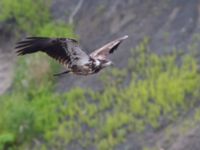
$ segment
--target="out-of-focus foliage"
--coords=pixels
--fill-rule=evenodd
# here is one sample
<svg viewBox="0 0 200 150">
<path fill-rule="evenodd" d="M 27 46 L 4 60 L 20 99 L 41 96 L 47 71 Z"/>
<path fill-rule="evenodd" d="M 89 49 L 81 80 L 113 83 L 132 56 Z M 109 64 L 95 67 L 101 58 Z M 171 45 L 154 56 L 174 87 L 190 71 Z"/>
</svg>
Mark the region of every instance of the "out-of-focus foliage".
<svg viewBox="0 0 200 150">
<path fill-rule="evenodd" d="M 52 17 L 50 12 L 51 0 L 39 0 L 35 1 L 31 0 L 1 0 L 0 3 L 0 22 L 6 22 L 7 24 L 11 24 L 13 25 L 9 26 L 11 31 L 16 31 L 17 35 L 20 33 L 25 32 L 28 34 L 31 34 L 31 36 L 53 36 L 74 37 L 74 35 L 70 27 L 64 23 L 62 22 L 55 22 Z"/>
<path fill-rule="evenodd" d="M 58 126 L 58 120 L 56 110 L 60 105 L 59 101 L 60 97 L 54 93 L 52 72 L 58 70 L 57 64 L 56 64 L 46 56 L 38 53 L 31 56 L 22 57 L 17 61 L 15 77 L 13 85 L 13 90 L 8 94 L 0 97 L 0 135 L 0 149 L 27 149 L 33 141 L 37 141 L 37 139 L 43 139 L 44 134 L 48 131 L 53 129 Z M 10 28 L 10 31 L 15 31 L 16 40 L 21 35 L 27 34 L 31 36 L 54 36 L 75 37 L 72 26 L 70 26 L 63 22 L 55 22 L 51 16 L 50 11 L 51 0 L 39 0 L 35 1 L 29 0 L 2 0 L 0 3 L 0 22 L 6 24 L 5 28 Z"/>
<path fill-rule="evenodd" d="M 101 93 L 90 90 L 76 88 L 62 94 L 55 93 L 52 75 L 51 65 L 42 59 L 37 59 L 45 62 L 34 62 L 33 59 L 46 56 L 33 55 L 21 60 L 18 65 L 14 87 L 11 93 L 0 98 L 0 146 L 4 148 L 8 147 L 16 149 L 48 149 L 49 146 L 53 149 L 64 149 L 79 146 L 83 149 L 94 148 L 101 150 L 111 149 L 123 142 L 129 133 L 134 132 L 141 132 L 148 127 L 154 130 L 161 128 L 164 124 L 163 121 L 168 122 L 174 121 L 178 116 L 189 110 L 192 106 L 196 104 L 200 89 L 199 84 L 200 77 L 197 71 L 197 64 L 193 56 L 187 55 L 180 56 L 176 51 L 171 54 L 160 56 L 149 51 L 148 46 L 148 40 L 145 39 L 137 48 L 131 50 L 132 54 L 129 60 L 128 68 L 122 69 L 112 69 L 101 76 L 106 88 Z M 125 84 L 128 77 L 131 82 Z M 39 66 L 46 63 L 47 65 Z"/>
<path fill-rule="evenodd" d="M 1 0 L 0 5 L 0 20 L 3 21 L 9 21 L 15 23 L 16 23 L 17 27 L 23 31 L 30 31 L 32 34 L 38 32 L 38 29 L 45 24 L 49 22 L 50 18 L 49 7 L 51 3 L 50 2 L 52 1 L 48 0 L 39 0 L 35 1 L 29 0 Z"/>
<path fill-rule="evenodd" d="M 197 103 L 200 88 L 199 83 L 200 79 L 195 58 L 189 55 L 180 55 L 175 51 L 170 54 L 160 56 L 149 51 L 147 38 L 136 48 L 131 50 L 132 55 L 129 59 L 128 67 L 123 69 L 110 69 L 104 74 L 100 73 L 105 89 L 100 92 L 95 92 L 87 89 L 75 88 L 65 93 L 61 94 L 56 93 L 54 87 L 54 79 L 52 74 L 56 72 L 57 68 L 54 62 L 49 60 L 47 56 L 38 54 L 28 55 L 25 57 L 21 57 L 17 64 L 14 83 L 11 91 L 0 98 L 0 149 L 20 150 L 27 149 L 43 150 L 48 149 L 55 149 L 59 150 L 66 149 L 76 149 L 76 146 L 82 147 L 78 149 L 90 149 L 105 150 L 112 149 L 120 143 L 122 143 L 129 134 L 133 132 L 143 132 L 148 126 L 148 129 L 156 130 L 168 123 L 173 121 L 180 115 L 187 112 L 193 106 Z M 40 36 L 65 36 L 72 37 L 74 36 L 72 27 L 60 22 L 53 23 L 49 9 L 51 0 L 39 0 L 35 1 L 29 0 L 0 0 L 0 18 L 1 22 L 12 22 L 16 24 L 15 29 L 18 35 L 22 32 L 28 34 Z M 200 116 L 196 115 L 197 119 Z"/>
<path fill-rule="evenodd" d="M 181 56 L 176 51 L 171 54 L 160 56 L 149 51 L 148 46 L 148 41 L 146 38 L 137 48 L 132 50 L 132 56 L 129 60 L 129 67 L 125 69 L 114 69 L 102 76 L 102 79 L 105 83 L 105 90 L 101 92 L 86 92 L 90 100 L 86 100 L 83 93 L 80 89 L 76 92 L 73 90 L 67 93 L 66 98 L 66 105 L 61 106 L 62 114 L 66 117 L 59 126 L 53 137 L 59 138 L 56 145 L 60 145 L 59 149 L 62 149 L 66 146 L 61 141 L 65 140 L 65 142 L 73 145 L 74 142 L 78 142 L 82 148 L 86 148 L 94 146 L 100 150 L 105 150 L 114 148 L 118 144 L 124 141 L 127 135 L 131 132 L 143 132 L 147 127 L 153 130 L 158 129 L 170 122 L 176 120 L 178 116 L 185 113 L 197 103 L 200 88 L 199 83 L 200 78 L 197 69 L 197 64 L 194 58 L 189 55 Z M 131 79 L 127 86 L 124 86 L 124 82 L 127 81 L 127 77 Z M 83 95 L 78 97 L 75 95 L 79 95 Z"/>
<path fill-rule="evenodd" d="M 68 25 L 63 22 L 54 23 L 50 22 L 52 23 L 49 23 L 45 25 L 41 28 L 38 31 L 37 37 L 38 36 L 43 36 L 58 37 L 72 37 L 70 38 L 76 37 L 73 31 L 73 27 L 70 25 Z"/>
</svg>

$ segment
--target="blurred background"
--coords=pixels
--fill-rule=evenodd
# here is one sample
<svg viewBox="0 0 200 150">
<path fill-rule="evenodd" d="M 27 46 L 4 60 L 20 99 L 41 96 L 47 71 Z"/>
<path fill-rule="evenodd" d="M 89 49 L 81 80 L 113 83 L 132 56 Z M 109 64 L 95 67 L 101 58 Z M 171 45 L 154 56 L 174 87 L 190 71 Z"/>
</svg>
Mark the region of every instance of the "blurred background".
<svg viewBox="0 0 200 150">
<path fill-rule="evenodd" d="M 200 54 L 200 0 L 154 0 L 148 1 L 138 0 L 36 0 L 0 0 L 0 123 L 0 149 L 5 150 L 200 150 L 200 76 L 199 72 Z M 17 57 L 14 50 L 15 43 L 25 37 L 30 36 L 67 37 L 78 39 L 84 50 L 88 53 L 108 42 L 126 34 L 130 37 L 121 44 L 117 51 L 111 57 L 116 66 L 105 69 L 96 75 L 83 77 L 69 74 L 53 78 L 53 74 L 65 70 L 58 63 L 41 53 Z"/>
</svg>

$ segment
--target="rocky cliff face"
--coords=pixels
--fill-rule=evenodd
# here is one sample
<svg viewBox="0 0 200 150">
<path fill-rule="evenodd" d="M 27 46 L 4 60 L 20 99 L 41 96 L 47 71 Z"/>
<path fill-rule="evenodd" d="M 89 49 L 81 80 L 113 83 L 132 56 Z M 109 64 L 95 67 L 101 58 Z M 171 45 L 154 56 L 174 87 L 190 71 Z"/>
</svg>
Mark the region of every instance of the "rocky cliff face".
<svg viewBox="0 0 200 150">
<path fill-rule="evenodd" d="M 166 53 L 170 51 L 174 48 L 182 49 L 186 51 L 189 50 L 188 45 L 192 44 L 198 47 L 199 40 L 198 36 L 200 32 L 200 2 L 197 0 L 173 0 L 160 1 L 156 0 L 145 2 L 147 1 L 135 0 L 112 0 L 108 1 L 104 0 L 99 1 L 87 0 L 76 0 L 72 1 L 60 0 L 53 0 L 52 11 L 55 20 L 63 20 L 74 24 L 76 32 L 79 35 L 81 44 L 84 50 L 86 50 L 88 53 L 109 41 L 117 37 L 127 34 L 129 35 L 129 39 L 124 42 L 119 48 L 118 52 L 111 56 L 111 58 L 115 63 L 117 67 L 122 67 L 126 65 L 129 54 L 129 50 L 134 47 L 146 36 L 150 37 L 151 41 L 151 46 L 154 51 L 158 53 Z M 65 91 L 75 86 L 87 87 L 91 87 L 97 90 L 101 89 L 101 86 L 95 86 L 94 82 L 99 83 L 97 76 L 85 77 L 75 77 L 70 75 L 61 78 L 58 87 L 59 91 Z M 13 46 L 7 42 L 12 40 L 12 36 L 6 36 L 8 31 L 4 31 L 5 25 L 0 27 L 1 33 L 3 33 L 1 36 L 1 58 L 12 52 Z M 0 76 L 6 76 L 7 80 L 11 78 L 9 75 L 2 75 L 12 71 L 10 69 L 6 70 L 0 70 Z M 6 86 L 1 81 L 1 89 L 7 89 L 11 82 L 6 82 Z M 3 61 L 0 65 L 4 65 Z M 118 63 L 119 59 L 121 63 Z M 10 37 L 6 38 L 3 37 Z"/>
<path fill-rule="evenodd" d="M 8 90 L 12 82 L 13 67 L 13 63 L 12 59 L 13 59 L 12 55 L 11 55 L 8 53 L 1 53 L 0 58 L 0 82 L 1 80 L 0 85 L 0 95 L 4 93 L 7 89 Z M 2 50 L 0 50 L 0 51 L 4 51 Z M 9 59 L 9 63 L 8 61 Z"/>
<path fill-rule="evenodd" d="M 186 52 L 190 50 L 189 44 L 199 49 L 200 21 L 200 1 L 196 0 L 153 0 L 149 1 L 141 0 L 75 0 L 53 0 L 52 12 L 55 19 L 69 21 L 75 25 L 76 32 L 80 37 L 80 42 L 83 48 L 88 52 L 90 52 L 105 43 L 115 38 L 126 34 L 129 35 L 129 39 L 123 43 L 115 54 L 111 56 L 111 58 L 117 66 L 115 67 L 125 67 L 130 53 L 130 49 L 133 48 L 146 36 L 150 37 L 152 50 L 160 54 L 167 53 L 173 50 L 173 48 L 181 49 Z M 189 130 L 183 134 L 178 130 L 176 125 L 170 127 L 177 138 L 173 141 L 169 141 L 163 137 L 164 131 L 162 131 L 155 133 L 149 133 L 146 135 L 138 138 L 138 135 L 130 136 L 127 140 L 124 145 L 120 145 L 117 149 L 124 149 L 131 150 L 135 149 L 140 150 L 142 145 L 158 146 L 161 150 L 164 144 L 165 149 L 182 150 L 200 150 L 199 142 L 200 142 L 198 131 L 199 127 L 197 123 L 192 130 Z M 13 60 L 12 45 L 7 41 L 12 41 L 12 37 L 9 36 L 9 39 L 2 37 L 7 37 L 4 33 L 0 40 L 1 41 L 0 52 L 0 94 L 7 90 L 11 86 Z M 97 76 L 81 77 L 67 75 L 58 79 L 57 91 L 66 91 L 73 87 L 78 86 L 86 88 L 92 88 L 99 91 L 102 87 Z M 0 27 L 0 31 L 5 30 Z"/>
<path fill-rule="evenodd" d="M 13 46 L 13 40 L 12 38 L 5 29 L 5 25 L 0 26 L 0 34 L 1 32 L 0 41 L 0 95 L 7 91 L 10 87 L 12 83 L 13 73 L 13 67 L 15 59 L 14 57 Z"/>
<path fill-rule="evenodd" d="M 76 29 L 77 34 L 80 35 L 80 41 L 84 49 L 89 52 L 107 42 L 119 36 L 127 34 L 129 35 L 129 39 L 122 44 L 117 52 L 111 57 L 117 66 L 118 67 L 122 67 L 126 65 L 129 54 L 129 50 L 134 47 L 146 36 L 150 37 L 151 41 L 150 45 L 152 50 L 160 54 L 168 53 L 175 48 L 186 52 L 190 51 L 190 46 L 196 47 L 198 50 L 199 44 L 200 22 L 200 1 L 196 0 L 167 0 L 163 1 L 155 0 L 151 1 L 137 0 L 112 0 L 108 1 L 104 0 L 99 1 L 89 0 L 76 0 L 71 2 L 63 0 L 54 0 L 54 6 L 52 6 L 53 13 L 56 19 L 61 19 L 68 20 L 72 19 Z M 119 145 L 117 149 L 140 150 L 145 145 L 148 147 L 155 147 L 160 150 L 197 150 L 200 148 L 199 143 L 200 143 L 198 129 L 199 127 L 197 123 L 196 125 L 184 127 L 184 122 L 189 122 L 190 114 L 188 118 L 182 119 L 177 123 L 167 127 L 166 130 L 162 130 L 157 132 L 149 132 L 142 136 L 134 134 L 129 137 L 124 144 Z M 87 87 L 99 90 L 101 87 L 96 76 L 88 77 L 83 77 L 65 76 L 59 80 L 58 87 L 60 91 L 65 91 L 75 86 Z M 78 8 L 77 13 L 73 14 L 74 10 Z M 55 7 L 59 8 L 58 11 L 54 11 Z M 169 133 L 169 137 L 165 137 L 166 133 Z M 182 132 L 183 127 L 186 132 Z M 99 83 L 97 87 L 95 83 Z"/>
<path fill-rule="evenodd" d="M 135 47 L 145 36 L 150 37 L 151 41 L 151 49 L 156 52 L 161 54 L 170 52 L 175 48 L 187 51 L 189 50 L 188 45 L 195 44 L 198 48 L 198 35 L 200 31 L 200 2 L 197 0 L 177 0 L 169 1 L 171 0 L 161 1 L 155 0 L 151 1 L 131 0 L 112 0 L 108 1 L 104 0 L 99 1 L 87 0 L 77 0 L 73 1 L 55 0 L 52 6 L 52 11 L 55 19 L 61 19 L 67 21 L 73 22 L 77 33 L 80 37 L 80 41 L 84 49 L 88 52 L 90 52 L 108 41 L 120 36 L 127 34 L 129 35 L 129 39 L 124 42 L 119 48 L 119 51 L 110 57 L 115 63 L 119 67 L 125 66 L 130 53 L 129 52 L 130 49 Z M 98 90 L 102 87 L 98 86 L 96 87 L 94 83 L 99 83 L 96 76 L 87 77 L 71 77 L 70 75 L 60 79 L 58 86 L 61 91 L 65 91 L 75 86 L 87 87 L 91 87 Z M 79 80 L 75 79 L 79 78 Z"/>
</svg>

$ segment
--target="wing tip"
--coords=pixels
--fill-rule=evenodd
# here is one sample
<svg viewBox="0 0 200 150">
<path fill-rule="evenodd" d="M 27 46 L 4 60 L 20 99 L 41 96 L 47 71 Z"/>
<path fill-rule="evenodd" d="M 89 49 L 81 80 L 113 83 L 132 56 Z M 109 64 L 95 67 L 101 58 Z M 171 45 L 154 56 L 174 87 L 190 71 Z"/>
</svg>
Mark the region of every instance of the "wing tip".
<svg viewBox="0 0 200 150">
<path fill-rule="evenodd" d="M 126 35 L 122 37 L 121 40 L 124 40 L 128 38 L 130 36 Z"/>
</svg>

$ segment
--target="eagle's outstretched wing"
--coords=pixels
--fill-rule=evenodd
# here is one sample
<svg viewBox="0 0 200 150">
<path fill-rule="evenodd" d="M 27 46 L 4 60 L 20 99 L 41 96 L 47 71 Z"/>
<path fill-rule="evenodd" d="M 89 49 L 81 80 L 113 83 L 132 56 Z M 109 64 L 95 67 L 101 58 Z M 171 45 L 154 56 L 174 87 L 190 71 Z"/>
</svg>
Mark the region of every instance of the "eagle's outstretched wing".
<svg viewBox="0 0 200 150">
<path fill-rule="evenodd" d="M 74 64 L 81 65 L 81 63 L 87 63 L 85 62 L 89 61 L 89 57 L 85 52 L 81 50 L 77 41 L 73 39 L 65 38 L 56 38 L 38 37 L 28 37 L 22 41 L 18 42 L 15 48 L 17 50 L 17 54 L 19 55 L 23 55 L 40 51 L 47 53 L 49 56 L 55 59 L 60 63 L 67 66 L 74 63 Z"/>
<path fill-rule="evenodd" d="M 102 60 L 107 59 L 107 58 L 109 54 L 114 52 L 123 40 L 127 39 L 128 37 L 128 35 L 126 35 L 110 42 L 98 49 L 94 51 L 90 54 L 91 57 L 95 59 L 99 59 Z"/>
</svg>

